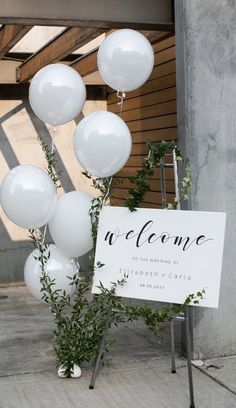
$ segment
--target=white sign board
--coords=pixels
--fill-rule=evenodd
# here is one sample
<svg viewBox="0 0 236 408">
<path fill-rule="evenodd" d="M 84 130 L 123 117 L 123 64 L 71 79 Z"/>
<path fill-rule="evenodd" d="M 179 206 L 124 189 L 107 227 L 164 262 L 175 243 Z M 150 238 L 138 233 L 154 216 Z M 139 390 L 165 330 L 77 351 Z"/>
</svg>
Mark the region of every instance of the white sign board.
<svg viewBox="0 0 236 408">
<path fill-rule="evenodd" d="M 95 270 L 92 293 L 99 293 L 100 282 L 107 288 L 112 287 L 111 283 L 122 279 L 124 275 L 128 276 L 125 284 L 117 289 L 118 296 L 176 303 L 183 303 L 188 295 L 205 289 L 204 299 L 200 302 L 200 306 L 218 307 L 226 214 L 217 212 L 173 211 L 175 210 L 139 209 L 135 212 L 131 212 L 126 208 L 108 206 L 103 208 L 100 215 L 98 233 L 95 262 L 101 262 L 104 266 Z"/>
</svg>

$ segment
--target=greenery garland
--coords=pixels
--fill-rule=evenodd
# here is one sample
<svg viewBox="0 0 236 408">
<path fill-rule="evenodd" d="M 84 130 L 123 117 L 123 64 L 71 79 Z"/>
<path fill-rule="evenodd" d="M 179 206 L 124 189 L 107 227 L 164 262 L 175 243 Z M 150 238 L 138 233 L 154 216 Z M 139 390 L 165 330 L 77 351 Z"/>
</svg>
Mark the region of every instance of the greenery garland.
<svg viewBox="0 0 236 408">
<path fill-rule="evenodd" d="M 188 159 L 184 158 L 178 149 L 177 149 L 175 141 L 169 141 L 153 142 L 149 141 L 147 144 L 149 152 L 148 156 L 144 160 L 142 169 L 138 171 L 136 176 L 129 177 L 129 181 L 130 181 L 136 186 L 130 190 L 129 188 L 128 197 L 126 200 L 125 204 L 131 211 L 135 211 L 140 205 L 145 196 L 146 192 L 150 191 L 150 187 L 148 181 L 148 179 L 154 175 L 154 171 L 164 158 L 166 154 L 170 152 L 175 151 L 176 161 L 182 161 L 184 166 L 184 176 L 181 183 L 180 196 L 179 200 L 175 199 L 174 204 L 167 204 L 167 208 L 172 209 L 176 209 L 180 201 L 188 199 L 191 186 L 191 175 L 189 163 Z"/>
<path fill-rule="evenodd" d="M 54 348 L 57 359 L 57 364 L 65 366 L 65 374 L 69 376 L 74 364 L 88 363 L 95 364 L 101 339 L 106 329 L 108 315 L 110 315 L 110 324 L 118 325 L 120 322 L 131 321 L 142 318 L 155 335 L 159 334 L 160 323 L 167 320 L 171 320 L 176 314 L 184 313 L 186 306 L 192 302 L 196 304 L 203 298 L 204 290 L 194 294 L 190 294 L 182 305 L 166 306 L 159 310 L 147 304 L 136 305 L 124 303 L 122 299 L 116 296 L 117 287 L 126 283 L 126 277 L 112 284 L 111 290 L 100 285 L 100 294 L 91 296 L 91 289 L 94 270 L 94 260 L 99 216 L 102 206 L 108 203 L 112 178 L 102 179 L 93 179 L 86 171 L 84 175 L 90 179 L 95 189 L 100 191 L 100 196 L 93 199 L 90 212 L 93 241 L 93 247 L 89 270 L 81 280 L 76 273 L 69 283 L 75 287 L 75 295 L 71 297 L 61 290 L 54 290 L 55 281 L 48 276 L 45 266 L 50 256 L 49 245 L 44 243 L 43 234 L 39 234 L 34 230 L 30 230 L 30 235 L 39 254 L 36 258 L 40 263 L 42 272 L 41 278 L 42 292 L 42 298 L 48 305 L 54 317 Z M 144 161 L 144 168 L 138 172 L 137 176 L 132 178 L 132 182 L 136 184 L 136 189 L 130 189 L 130 195 L 127 201 L 128 208 L 133 211 L 138 207 L 145 194 L 149 189 L 146 179 L 153 174 L 154 169 L 166 152 L 175 148 L 174 142 L 162 142 L 158 144 L 149 142 L 148 146 L 150 151 L 148 156 Z M 56 162 L 54 153 L 50 151 L 49 147 L 43 143 L 41 143 L 48 165 L 48 173 L 57 187 L 60 188 L 58 174 L 55 170 Z M 108 351 L 112 345 L 108 335 L 106 338 L 104 350 Z M 184 188 L 189 187 L 190 183 L 187 174 Z M 103 266 L 99 261 L 95 267 L 99 268 Z"/>
</svg>

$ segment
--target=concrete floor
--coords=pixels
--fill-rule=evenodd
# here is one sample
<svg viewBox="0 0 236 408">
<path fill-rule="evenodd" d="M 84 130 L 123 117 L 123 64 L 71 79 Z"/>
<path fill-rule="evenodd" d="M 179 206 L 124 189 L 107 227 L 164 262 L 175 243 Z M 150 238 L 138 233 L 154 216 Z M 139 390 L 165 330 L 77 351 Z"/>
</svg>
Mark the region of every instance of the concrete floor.
<svg viewBox="0 0 236 408">
<path fill-rule="evenodd" d="M 59 379 L 56 374 L 55 363 L 52 345 L 52 320 L 46 306 L 34 300 L 27 292 L 25 288 L 6 288 L 0 290 L 0 295 L 4 293 L 8 295 L 8 299 L 0 301 L 0 408 L 77 408 L 121 408 L 125 407 L 156 408 L 185 408 L 189 407 L 186 361 L 178 355 L 177 360 L 177 374 L 171 374 L 170 369 L 169 336 L 169 330 L 167 325 L 163 325 L 162 331 L 163 339 L 163 345 L 158 344 L 144 325 L 140 322 L 122 325 L 117 329 L 113 329 L 113 335 L 119 346 L 112 354 L 112 367 L 100 370 L 94 391 L 87 388 L 91 377 L 91 370 L 87 368 L 82 371 L 82 377 L 76 380 L 70 379 Z M 236 357 L 206 361 L 202 367 L 197 368 L 193 367 L 196 408 L 236 408 Z M 180 326 L 177 326 L 177 355 L 180 351 Z"/>
</svg>

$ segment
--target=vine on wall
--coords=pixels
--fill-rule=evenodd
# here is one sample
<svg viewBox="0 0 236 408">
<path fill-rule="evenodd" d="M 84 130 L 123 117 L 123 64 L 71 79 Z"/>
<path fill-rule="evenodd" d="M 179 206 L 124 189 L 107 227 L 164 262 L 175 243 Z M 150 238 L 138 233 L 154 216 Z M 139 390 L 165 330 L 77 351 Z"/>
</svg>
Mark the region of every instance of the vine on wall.
<svg viewBox="0 0 236 408">
<path fill-rule="evenodd" d="M 181 152 L 177 148 L 175 141 L 162 141 L 158 143 L 149 141 L 147 144 L 149 152 L 147 157 L 144 158 L 143 165 L 142 169 L 138 171 L 136 176 L 130 177 L 129 176 L 129 180 L 134 184 L 134 188 L 130 189 L 128 197 L 126 200 L 126 205 L 131 211 L 135 211 L 140 205 L 145 196 L 146 192 L 150 191 L 149 178 L 154 175 L 154 171 L 164 158 L 166 154 L 174 151 L 175 153 L 176 160 L 182 162 L 184 167 L 184 175 L 181 182 L 180 191 L 180 195 L 179 199 L 175 198 L 174 204 L 169 203 L 167 206 L 168 209 L 177 209 L 178 204 L 182 201 L 188 199 L 191 186 L 191 175 L 189 163 L 188 159 L 182 156 Z"/>
</svg>

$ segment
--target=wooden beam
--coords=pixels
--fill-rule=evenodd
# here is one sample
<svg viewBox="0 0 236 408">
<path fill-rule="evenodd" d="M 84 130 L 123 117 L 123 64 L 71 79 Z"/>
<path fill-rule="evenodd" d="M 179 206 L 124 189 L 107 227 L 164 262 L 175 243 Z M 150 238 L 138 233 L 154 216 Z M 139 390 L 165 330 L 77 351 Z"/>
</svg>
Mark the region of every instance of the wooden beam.
<svg viewBox="0 0 236 408">
<path fill-rule="evenodd" d="M 173 0 L 167 0 L 88 0 L 39 0 L 0 0 L 0 24 L 10 23 L 32 25 L 56 25 L 67 26 L 94 27 L 106 29 L 115 28 L 154 29 L 152 30 L 170 31 L 174 31 Z"/>
<path fill-rule="evenodd" d="M 71 64 L 69 65 L 73 68 L 83 77 L 93 73 L 97 71 L 98 70 L 97 65 L 97 49 L 85 55 L 80 57 Z"/>
<path fill-rule="evenodd" d="M 16 83 L 16 69 L 19 64 L 19 61 L 7 61 L 3 59 L 1 60 L 0 61 L 0 83 L 9 84 Z"/>
<path fill-rule="evenodd" d="M 78 27 L 72 27 L 67 29 L 66 29 L 55 38 L 48 43 L 17 68 L 17 81 L 21 83 L 26 82 L 31 79 L 38 70 L 44 66 L 54 62 L 62 60 L 66 56 L 70 54 L 77 49 L 98 36 L 104 31 L 96 28 L 89 28 L 85 29 Z"/>
<path fill-rule="evenodd" d="M 173 33 L 169 32 L 153 31 L 144 30 L 140 30 L 141 33 L 149 40 L 151 44 L 154 44 L 163 40 L 170 37 L 171 36 L 173 36 Z"/>
<path fill-rule="evenodd" d="M 8 52 L 3 59 L 3 60 L 18 61 L 23 63 L 25 61 L 32 57 L 33 53 L 31 52 Z M 83 55 L 85 54 L 71 54 L 66 56 L 65 56 L 62 61 L 65 62 L 71 63 L 73 62 Z"/>
<path fill-rule="evenodd" d="M 29 86 L 28 84 L 0 84 L 0 100 L 21 100 L 27 98 L 28 98 Z M 107 86 L 103 85 L 86 85 L 87 96 L 86 100 L 92 100 L 90 101 L 101 100 L 106 100 L 107 96 Z"/>
<path fill-rule="evenodd" d="M 3 58 L 14 45 L 32 28 L 31 26 L 19 25 L 3 25 L 0 29 L 0 58 Z"/>
</svg>

